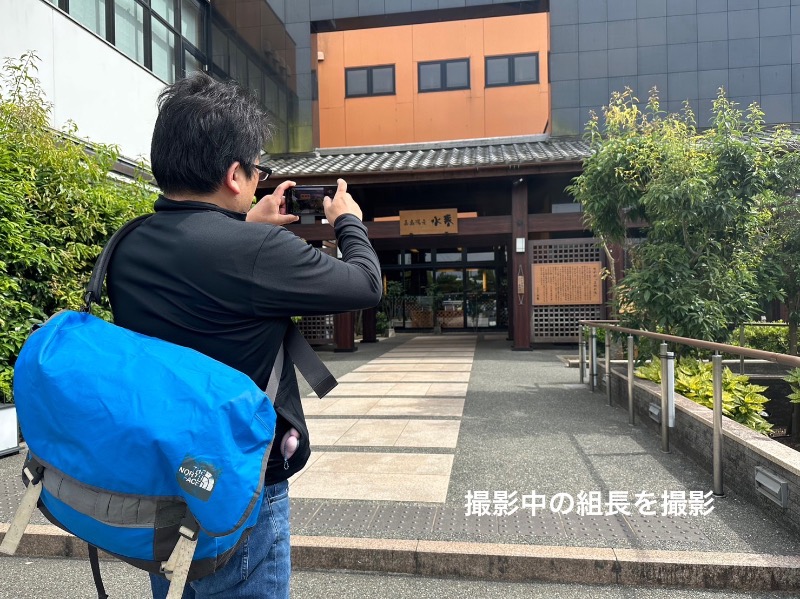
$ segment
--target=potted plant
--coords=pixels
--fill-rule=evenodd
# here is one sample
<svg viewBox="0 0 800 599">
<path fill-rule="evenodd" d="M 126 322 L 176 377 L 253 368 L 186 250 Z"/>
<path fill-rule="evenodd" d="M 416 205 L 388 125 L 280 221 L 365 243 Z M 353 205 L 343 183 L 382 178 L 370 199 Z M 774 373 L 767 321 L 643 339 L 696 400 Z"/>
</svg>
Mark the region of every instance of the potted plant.
<svg viewBox="0 0 800 599">
<path fill-rule="evenodd" d="M 386 291 L 381 303 L 383 313 L 387 321 L 387 337 L 391 337 L 395 334 L 394 327 L 394 322 L 398 317 L 404 293 L 402 282 L 397 281 L 388 281 L 386 287 Z M 380 320 L 378 326 L 380 327 Z M 380 312 L 378 317 L 380 318 Z"/>
<path fill-rule="evenodd" d="M 439 319 L 439 312 L 442 308 L 443 296 L 440 286 L 437 282 L 430 282 L 425 293 L 431 298 L 433 323 L 433 334 L 437 335 L 442 333 L 441 325 Z"/>
<path fill-rule="evenodd" d="M 11 367 L 0 371 L 0 457 L 10 454 L 20 452 L 17 414 L 15 405 L 12 401 L 11 386 L 12 372 Z"/>
<path fill-rule="evenodd" d="M 394 333 L 393 329 L 390 329 L 389 323 L 389 319 L 385 313 L 381 311 L 376 313 L 376 330 L 377 334 L 383 337 L 390 337 Z"/>
</svg>

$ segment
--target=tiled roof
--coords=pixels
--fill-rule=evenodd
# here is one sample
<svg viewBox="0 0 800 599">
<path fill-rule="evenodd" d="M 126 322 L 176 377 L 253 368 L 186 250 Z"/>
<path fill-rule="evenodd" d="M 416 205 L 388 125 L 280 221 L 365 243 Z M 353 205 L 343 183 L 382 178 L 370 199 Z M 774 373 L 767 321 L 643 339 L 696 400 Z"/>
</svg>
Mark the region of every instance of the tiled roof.
<svg viewBox="0 0 800 599">
<path fill-rule="evenodd" d="M 581 138 L 550 138 L 546 136 L 527 136 L 446 142 L 353 148 L 321 149 L 310 155 L 268 158 L 266 162 L 278 177 L 293 177 L 347 174 L 373 174 L 414 172 L 438 170 L 460 170 L 507 166 L 513 168 L 535 164 L 581 161 L 589 155 L 589 145 Z"/>
</svg>

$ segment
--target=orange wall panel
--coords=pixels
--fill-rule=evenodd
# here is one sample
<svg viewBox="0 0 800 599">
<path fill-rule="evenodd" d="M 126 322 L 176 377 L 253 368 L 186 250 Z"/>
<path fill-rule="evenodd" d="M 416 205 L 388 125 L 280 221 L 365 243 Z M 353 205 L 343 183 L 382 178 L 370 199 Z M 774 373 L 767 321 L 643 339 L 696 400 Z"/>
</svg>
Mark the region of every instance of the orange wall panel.
<svg viewBox="0 0 800 599">
<path fill-rule="evenodd" d="M 483 98 L 472 98 L 467 90 L 463 91 L 440 92 L 419 94 L 415 108 L 415 141 L 431 141 L 447 139 L 463 139 L 476 138 L 484 136 L 484 124 L 482 118 L 474 119 L 475 105 L 482 113 Z"/>
<path fill-rule="evenodd" d="M 537 86 L 516 86 L 487 88 L 486 92 L 485 105 L 485 129 L 488 137 L 501 137 L 517 135 L 522 131 L 526 134 L 544 134 L 549 115 L 548 95 L 534 91 Z"/>
<path fill-rule="evenodd" d="M 438 60 L 452 58 L 462 58 L 472 55 L 476 49 L 480 52 L 482 48 L 482 20 L 470 20 L 468 21 L 458 21 L 422 24 L 411 27 L 413 32 L 413 61 L 420 61 Z"/>
<path fill-rule="evenodd" d="M 403 138 L 405 122 L 407 118 L 403 105 L 396 102 L 393 96 L 382 96 L 370 98 L 357 98 L 355 102 L 348 102 L 345 107 L 345 116 L 347 132 L 347 146 L 381 145 L 387 143 L 404 143 L 395 141 L 389 142 L 385 140 Z"/>
<path fill-rule="evenodd" d="M 549 35 L 548 14 L 539 13 L 524 15 L 317 34 L 316 43 L 325 60 L 316 64 L 319 86 L 319 126 L 321 147 L 344 147 L 544 133 L 550 111 L 549 88 L 546 69 Z M 539 52 L 539 84 L 485 89 L 484 62 L 486 56 L 527 53 Z M 418 62 L 467 58 L 470 62 L 470 90 L 418 93 Z M 395 64 L 395 95 L 360 98 L 345 98 L 345 68 Z"/>
<path fill-rule="evenodd" d="M 320 147 L 338 147 L 342 140 L 346 138 L 346 129 L 345 108 L 343 106 L 328 108 L 320 108 L 319 113 L 319 141 Z"/>
<path fill-rule="evenodd" d="M 545 54 L 549 48 L 549 21 L 547 12 L 537 14 L 495 18 L 482 20 L 483 24 L 483 37 L 484 49 L 487 56 L 518 53 L 523 52 L 539 51 Z"/>
<path fill-rule="evenodd" d="M 317 41 L 318 53 L 322 53 L 325 59 L 321 62 L 317 61 L 317 55 L 313 55 L 313 61 L 316 65 L 318 80 L 319 100 L 320 110 L 335 107 L 343 107 L 345 100 L 344 55 L 344 35 L 341 31 L 327 34 L 314 36 Z"/>
</svg>

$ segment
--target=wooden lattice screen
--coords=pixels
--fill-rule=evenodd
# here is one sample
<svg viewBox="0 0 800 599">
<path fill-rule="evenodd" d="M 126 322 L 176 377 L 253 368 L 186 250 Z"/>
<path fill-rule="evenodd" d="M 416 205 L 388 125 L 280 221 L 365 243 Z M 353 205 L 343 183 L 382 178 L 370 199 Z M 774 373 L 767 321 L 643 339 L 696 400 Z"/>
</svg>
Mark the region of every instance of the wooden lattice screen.
<svg viewBox="0 0 800 599">
<path fill-rule="evenodd" d="M 532 309 L 531 328 L 531 337 L 533 343 L 578 342 L 578 321 L 588 319 L 602 319 L 603 305 L 539 306 L 534 305 Z M 600 248 L 594 239 L 567 239 L 563 240 L 546 240 L 530 242 L 532 264 L 583 263 L 604 261 Z"/>
<path fill-rule="evenodd" d="M 304 316 L 297 325 L 297 327 L 311 345 L 324 345 L 333 343 L 334 339 L 334 319 L 333 315 L 327 315 L 323 316 Z"/>
</svg>

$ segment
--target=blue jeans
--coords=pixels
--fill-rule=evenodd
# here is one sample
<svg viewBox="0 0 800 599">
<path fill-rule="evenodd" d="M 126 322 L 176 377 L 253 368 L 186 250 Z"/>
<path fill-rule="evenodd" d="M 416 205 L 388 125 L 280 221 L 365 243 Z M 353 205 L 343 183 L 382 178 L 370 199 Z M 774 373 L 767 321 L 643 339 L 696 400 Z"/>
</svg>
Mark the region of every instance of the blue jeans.
<svg viewBox="0 0 800 599">
<path fill-rule="evenodd" d="M 265 496 L 257 522 L 249 536 L 237 550 L 230 560 L 221 570 L 190 583 L 185 588 L 182 599 L 288 599 L 291 569 L 290 552 L 288 482 L 284 481 L 265 488 Z M 151 586 L 154 599 L 165 599 L 170 583 L 160 576 L 151 575 Z"/>
</svg>

